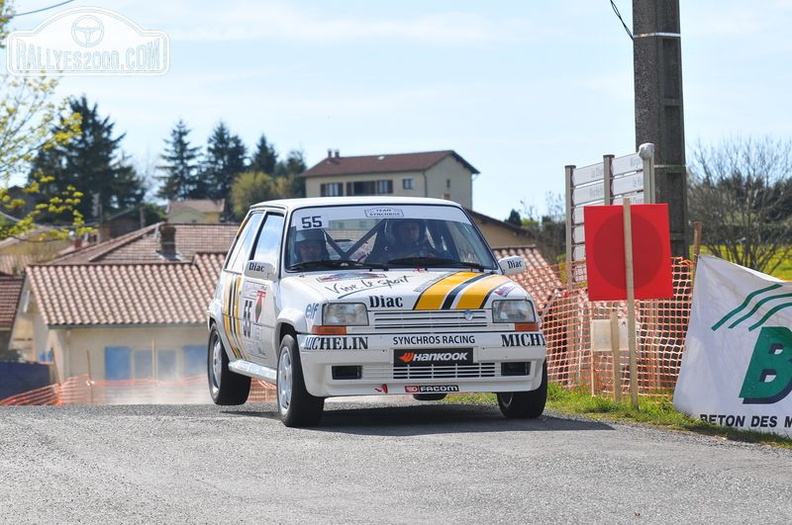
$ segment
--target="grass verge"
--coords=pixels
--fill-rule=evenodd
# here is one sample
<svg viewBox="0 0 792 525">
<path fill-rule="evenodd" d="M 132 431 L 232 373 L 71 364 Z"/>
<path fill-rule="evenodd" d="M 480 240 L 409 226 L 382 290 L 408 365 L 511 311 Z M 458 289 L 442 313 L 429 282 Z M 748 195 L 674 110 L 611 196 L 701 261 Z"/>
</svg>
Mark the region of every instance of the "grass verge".
<svg viewBox="0 0 792 525">
<path fill-rule="evenodd" d="M 640 397 L 638 409 L 633 409 L 628 395 L 619 404 L 611 399 L 591 395 L 583 390 L 565 389 L 554 383 L 549 383 L 547 409 L 561 414 L 582 416 L 601 421 L 644 424 L 663 429 L 696 433 L 734 441 L 763 444 L 792 450 L 792 440 L 776 434 L 762 432 L 741 430 L 709 423 L 689 417 L 675 410 L 669 397 L 648 398 Z M 467 404 L 498 404 L 494 394 L 461 394 L 448 397 L 449 402 Z"/>
</svg>

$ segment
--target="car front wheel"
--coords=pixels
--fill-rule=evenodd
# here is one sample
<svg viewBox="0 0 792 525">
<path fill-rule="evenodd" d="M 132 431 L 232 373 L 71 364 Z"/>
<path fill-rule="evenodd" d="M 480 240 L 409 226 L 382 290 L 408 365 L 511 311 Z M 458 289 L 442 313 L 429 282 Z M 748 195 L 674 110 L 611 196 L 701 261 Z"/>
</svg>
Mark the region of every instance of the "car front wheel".
<svg viewBox="0 0 792 525">
<path fill-rule="evenodd" d="M 547 364 L 545 361 L 542 371 L 542 382 L 540 387 L 533 391 L 497 393 L 498 404 L 503 415 L 507 418 L 537 418 L 542 415 L 546 404 L 547 396 Z"/>
<path fill-rule="evenodd" d="M 284 425 L 288 427 L 305 427 L 317 425 L 322 415 L 324 404 L 324 398 L 312 396 L 306 390 L 302 368 L 297 344 L 293 336 L 287 335 L 282 338 L 279 351 L 277 377 L 277 403 L 280 416 Z"/>
<path fill-rule="evenodd" d="M 212 327 L 210 334 L 208 350 L 208 378 L 211 397 L 216 405 L 240 405 L 246 402 L 249 394 L 251 382 L 251 378 L 233 372 L 228 367 L 229 360 L 216 327 Z"/>
</svg>

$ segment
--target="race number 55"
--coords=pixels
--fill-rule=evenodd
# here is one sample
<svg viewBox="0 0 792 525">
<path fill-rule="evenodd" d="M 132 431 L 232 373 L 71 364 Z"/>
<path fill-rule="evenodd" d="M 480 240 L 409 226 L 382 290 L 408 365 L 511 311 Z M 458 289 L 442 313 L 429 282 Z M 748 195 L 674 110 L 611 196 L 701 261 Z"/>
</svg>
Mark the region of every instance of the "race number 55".
<svg viewBox="0 0 792 525">
<path fill-rule="evenodd" d="M 306 216 L 301 218 L 301 229 L 308 229 L 323 228 L 323 221 L 322 216 L 314 215 L 316 216 Z"/>
</svg>

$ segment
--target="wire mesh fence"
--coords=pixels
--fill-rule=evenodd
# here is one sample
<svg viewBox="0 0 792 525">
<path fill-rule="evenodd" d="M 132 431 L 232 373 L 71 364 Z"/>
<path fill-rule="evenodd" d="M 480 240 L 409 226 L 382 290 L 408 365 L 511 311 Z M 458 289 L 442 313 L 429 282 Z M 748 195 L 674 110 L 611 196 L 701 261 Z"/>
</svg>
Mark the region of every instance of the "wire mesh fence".
<svg viewBox="0 0 792 525">
<path fill-rule="evenodd" d="M 611 395 L 616 391 L 627 393 L 630 385 L 627 334 L 627 301 L 588 301 L 585 262 L 547 266 L 537 271 L 528 271 L 514 278 L 533 295 L 541 311 L 547 344 L 550 380 L 566 387 L 585 388 L 595 395 Z M 670 396 L 676 383 L 689 319 L 693 269 L 692 262 L 674 257 L 672 264 L 674 295 L 670 300 L 635 300 L 637 376 L 638 394 L 645 396 Z"/>
<path fill-rule="evenodd" d="M 74 404 L 97 405 L 138 404 L 178 404 L 211 403 L 206 376 L 202 375 L 188 377 L 177 381 L 161 381 L 148 379 L 140 380 L 92 380 L 85 374 L 72 377 L 62 383 L 47 386 L 0 400 L 0 406 L 25 405 L 61 405 Z M 275 396 L 275 387 L 253 378 L 248 402 L 259 403 L 274 401 Z"/>
<path fill-rule="evenodd" d="M 549 380 L 567 388 L 584 388 L 593 395 L 628 394 L 630 383 L 627 332 L 627 305 L 625 301 L 588 301 L 585 262 L 576 262 L 531 269 L 511 277 L 532 294 L 540 310 L 547 344 Z M 672 261 L 674 296 L 669 300 L 635 300 L 636 323 L 637 391 L 642 396 L 671 396 L 677 379 L 688 324 L 692 291 L 693 262 L 675 257 Z M 210 402 L 205 374 L 177 381 L 137 380 L 92 380 L 85 374 L 56 385 L 51 385 L 1 400 L 0 405 L 124 404 L 131 403 L 173 403 Z M 274 400 L 274 387 L 258 380 L 253 380 L 249 402 L 266 402 Z"/>
</svg>

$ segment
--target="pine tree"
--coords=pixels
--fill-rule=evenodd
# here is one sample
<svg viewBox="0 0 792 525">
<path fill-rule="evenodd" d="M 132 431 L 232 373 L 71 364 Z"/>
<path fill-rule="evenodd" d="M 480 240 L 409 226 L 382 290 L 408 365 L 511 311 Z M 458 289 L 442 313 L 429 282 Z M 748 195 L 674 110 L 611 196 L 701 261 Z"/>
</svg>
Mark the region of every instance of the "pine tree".
<svg viewBox="0 0 792 525">
<path fill-rule="evenodd" d="M 304 158 L 304 153 L 299 150 L 292 150 L 288 153 L 286 161 L 279 161 L 275 168 L 275 174 L 276 178 L 286 178 L 289 182 L 289 194 L 293 197 L 305 197 L 305 178 L 299 177 L 307 168 Z"/>
<path fill-rule="evenodd" d="M 505 221 L 506 222 L 510 223 L 516 226 L 522 226 L 522 220 L 520 214 L 517 210 L 513 209 L 512 209 L 509 216 Z"/>
<path fill-rule="evenodd" d="M 145 192 L 142 181 L 126 155 L 119 151 L 121 141 L 126 134 L 113 137 L 114 126 L 109 117 L 100 117 L 96 104 L 90 105 L 85 96 L 68 100 L 71 110 L 81 116 L 81 133 L 62 144 L 50 149 L 40 151 L 33 164 L 30 179 L 35 180 L 42 176 L 55 177 L 52 181 L 42 185 L 42 195 L 47 198 L 63 192 L 69 187 L 73 187 L 87 196 L 79 204 L 78 209 L 85 216 L 97 219 L 111 211 L 125 209 L 141 203 Z M 70 123 L 61 121 L 52 131 L 55 136 L 69 129 Z"/>
<path fill-rule="evenodd" d="M 188 139 L 190 131 L 184 121 L 180 119 L 172 130 L 170 140 L 165 140 L 166 148 L 161 158 L 165 163 L 157 168 L 165 174 L 157 178 L 163 183 L 158 193 L 159 197 L 171 200 L 191 198 L 207 198 L 207 187 L 199 173 L 199 165 L 198 161 L 200 148 L 191 146 Z"/>
<path fill-rule="evenodd" d="M 273 145 L 269 144 L 264 134 L 262 134 L 256 146 L 256 150 L 251 158 L 250 169 L 252 171 L 265 173 L 269 175 L 274 175 L 278 155 Z"/>
<path fill-rule="evenodd" d="M 203 176 L 208 186 L 208 197 L 216 200 L 229 198 L 231 185 L 238 174 L 246 170 L 246 148 L 239 136 L 231 134 L 222 121 L 214 129 L 212 135 L 208 140 L 207 153 L 203 169 Z"/>
</svg>

